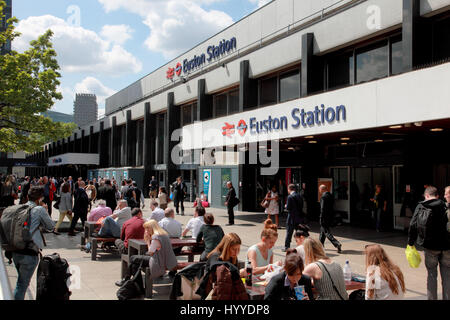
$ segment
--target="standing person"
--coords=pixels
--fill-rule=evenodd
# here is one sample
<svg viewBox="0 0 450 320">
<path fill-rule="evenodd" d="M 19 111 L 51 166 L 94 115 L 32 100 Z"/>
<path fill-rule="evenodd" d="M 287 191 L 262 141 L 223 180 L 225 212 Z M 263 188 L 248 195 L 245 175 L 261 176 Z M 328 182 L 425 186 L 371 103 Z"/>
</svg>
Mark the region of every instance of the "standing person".
<svg viewBox="0 0 450 320">
<path fill-rule="evenodd" d="M 68 235 L 71 236 L 75 236 L 75 226 L 80 218 L 83 226 L 87 218 L 89 200 L 85 190 L 84 189 L 85 185 L 84 181 L 78 181 L 78 187 L 74 195 L 74 205 L 73 210 L 74 214 Z"/>
<path fill-rule="evenodd" d="M 339 264 L 331 260 L 325 253 L 323 247 L 319 241 L 311 238 L 307 238 L 304 243 L 306 267 L 303 273 L 313 279 L 315 289 L 317 290 L 319 295 L 318 300 L 349 300 L 346 289 L 343 270 Z"/>
<path fill-rule="evenodd" d="M 224 236 L 223 229 L 219 226 L 214 224 L 214 217 L 211 213 L 204 214 L 204 220 L 205 224 L 202 225 L 198 234 L 196 238 L 197 242 L 201 242 L 204 239 L 205 249 L 201 255 L 200 261 L 207 261 L 207 257 L 209 253 L 215 249 L 221 241 Z"/>
<path fill-rule="evenodd" d="M 338 253 L 341 253 L 342 244 L 332 235 L 330 228 L 334 223 L 334 198 L 332 194 L 328 191 L 326 185 L 322 185 L 318 188 L 321 195 L 320 204 L 320 235 L 319 239 L 323 246 L 327 237 L 337 249 Z"/>
<path fill-rule="evenodd" d="M 267 219 L 273 220 L 273 217 L 275 217 L 275 223 L 278 229 L 279 223 L 279 206 L 278 201 L 279 203 L 279 197 L 277 191 L 277 189 L 275 185 L 273 185 L 271 191 L 268 192 L 264 200 L 269 202 L 269 206 L 270 207 L 266 208 L 265 213 L 269 215 Z"/>
<path fill-rule="evenodd" d="M 447 211 L 447 216 L 448 220 L 447 224 L 447 228 L 449 239 L 450 242 L 450 186 L 447 186 L 445 189 L 445 194 L 444 196 L 446 201 Z"/>
<path fill-rule="evenodd" d="M 439 264 L 442 282 L 443 300 L 450 300 L 450 246 L 447 228 L 448 219 L 446 210 L 447 210 L 446 204 L 439 197 L 437 189 L 432 186 L 428 186 L 425 190 L 424 196 L 425 200 L 419 203 L 416 208 L 410 224 L 408 239 L 408 245 L 412 246 L 416 243 L 420 246 L 424 248 L 425 264 L 428 273 L 427 280 L 427 292 L 428 300 L 437 300 L 437 279 L 438 275 L 437 268 Z"/>
<path fill-rule="evenodd" d="M 55 234 L 58 234 L 60 225 L 61 225 L 66 215 L 69 220 L 71 224 L 72 222 L 72 204 L 73 206 L 72 199 L 72 195 L 70 192 L 70 186 L 68 183 L 64 183 L 61 188 L 60 197 L 61 197 L 59 207 L 60 216 L 55 228 Z"/>
<path fill-rule="evenodd" d="M 86 192 L 88 196 L 89 202 L 89 211 L 91 211 L 92 205 L 92 204 L 95 200 L 97 196 L 97 191 L 93 182 L 94 181 L 89 181 L 89 185 L 85 187 Z"/>
<path fill-rule="evenodd" d="M 41 184 L 44 188 L 44 203 L 46 203 L 48 208 L 48 213 L 51 218 L 52 212 L 52 205 L 54 194 L 55 190 L 56 192 L 56 188 L 55 186 L 51 180 L 49 180 L 47 176 L 44 176 L 41 181 Z"/>
<path fill-rule="evenodd" d="M 228 219 L 229 221 L 227 225 L 228 226 L 234 225 L 234 208 L 239 202 L 236 196 L 236 192 L 233 186 L 231 181 L 228 181 L 226 185 L 229 190 L 226 197 L 225 206 L 227 207 L 228 215 Z"/>
<path fill-rule="evenodd" d="M 14 204 L 15 199 L 17 198 L 17 194 L 15 188 L 15 180 L 13 176 L 9 174 L 6 179 L 1 189 L 1 198 L 2 206 L 5 207 L 13 206 Z"/>
<path fill-rule="evenodd" d="M 367 245 L 365 249 L 366 257 L 366 273 L 367 271 L 366 281 L 365 300 L 399 300 L 403 299 L 403 296 L 406 291 L 404 279 L 403 275 L 399 267 L 393 263 L 387 255 L 384 249 L 379 244 Z M 377 279 L 379 281 L 378 286 L 376 283 Z"/>
<path fill-rule="evenodd" d="M 30 232 L 34 245 L 37 246 L 36 250 L 28 249 L 13 252 L 12 255 L 13 259 L 18 275 L 16 287 L 14 291 L 14 296 L 15 300 L 24 300 L 25 294 L 39 261 L 39 253 L 44 247 L 43 237 L 39 229 L 42 225 L 43 229 L 52 230 L 54 226 L 54 222 L 50 218 L 45 207 L 46 206 L 42 201 L 44 197 L 44 190 L 40 187 L 31 187 L 28 194 L 29 201 L 27 204 L 32 208 L 30 212 L 31 221 L 30 226 Z"/>
<path fill-rule="evenodd" d="M 289 195 L 287 199 L 286 210 L 287 208 L 288 214 L 286 224 L 286 230 L 287 228 L 286 234 L 285 245 L 282 251 L 285 252 L 289 249 L 292 237 L 294 230 L 297 225 L 305 223 L 305 219 L 303 211 L 303 198 L 296 192 L 296 188 L 294 184 L 290 184 L 288 187 L 288 191 Z"/>
<path fill-rule="evenodd" d="M 374 208 L 375 212 L 374 216 L 376 223 L 376 231 L 381 232 L 382 222 L 384 215 L 387 211 L 387 202 L 383 189 L 381 185 L 376 185 L 375 189 L 376 188 L 374 197 L 369 200 L 374 203 Z"/>
<path fill-rule="evenodd" d="M 173 191 L 174 195 L 173 199 L 176 210 L 177 216 L 179 213 L 179 208 L 181 202 L 181 215 L 184 216 L 184 200 L 186 193 L 187 188 L 181 176 L 176 179 L 176 182 L 173 183 Z"/>
<path fill-rule="evenodd" d="M 72 176 L 69 176 L 68 178 L 68 182 L 70 186 L 70 191 L 73 196 L 75 190 L 75 186 Z"/>
<path fill-rule="evenodd" d="M 141 207 L 141 202 L 142 204 L 142 209 L 146 208 L 145 207 L 145 201 L 142 190 L 138 188 L 137 182 L 133 181 L 132 186 L 133 186 L 136 198 L 136 207 L 139 208 Z"/>
<path fill-rule="evenodd" d="M 124 199 L 128 201 L 128 205 L 130 208 L 134 208 L 137 207 L 137 198 L 136 194 L 135 189 L 133 186 L 133 182 L 130 178 L 128 181 L 127 179 L 127 185 L 121 190 L 123 190 L 123 194 L 122 199 Z"/>
<path fill-rule="evenodd" d="M 31 186 L 30 179 L 31 178 L 27 176 L 21 185 L 21 191 L 19 203 L 22 204 L 28 202 L 28 192 Z"/>
<path fill-rule="evenodd" d="M 117 207 L 116 195 L 116 191 L 115 190 L 111 184 L 111 180 L 107 179 L 104 186 L 100 187 L 103 198 L 106 202 L 107 206 L 113 210 Z"/>
<path fill-rule="evenodd" d="M 159 190 L 158 198 L 159 202 L 159 207 L 164 210 L 167 209 L 168 201 L 169 200 L 167 192 L 165 187 L 160 187 Z"/>
<path fill-rule="evenodd" d="M 159 186 L 157 181 L 156 180 L 154 176 L 153 175 L 149 184 L 149 191 L 150 189 L 149 195 L 152 200 L 154 200 L 157 196 Z"/>
</svg>

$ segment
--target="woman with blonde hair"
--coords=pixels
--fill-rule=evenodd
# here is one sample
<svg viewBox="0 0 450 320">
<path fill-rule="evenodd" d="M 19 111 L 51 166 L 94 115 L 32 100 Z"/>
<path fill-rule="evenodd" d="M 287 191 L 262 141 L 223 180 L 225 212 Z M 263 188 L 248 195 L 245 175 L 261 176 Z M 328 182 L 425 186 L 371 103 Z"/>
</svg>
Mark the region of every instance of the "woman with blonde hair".
<svg viewBox="0 0 450 320">
<path fill-rule="evenodd" d="M 209 270 L 209 267 L 214 263 L 218 261 L 227 261 L 233 264 L 238 268 L 238 256 L 240 251 L 241 241 L 240 237 L 235 233 L 229 233 L 224 236 L 218 246 L 214 250 L 209 253 L 207 257 L 208 259 L 206 265 L 206 270 Z M 244 269 L 240 270 L 241 277 L 245 277 L 246 273 Z"/>
<path fill-rule="evenodd" d="M 137 272 L 141 263 L 143 269 L 149 266 L 151 278 L 154 279 L 164 275 L 167 270 L 171 271 L 175 269 L 177 264 L 177 260 L 172 248 L 171 242 L 167 232 L 162 228 L 159 225 L 157 221 L 152 219 L 144 223 L 143 226 L 145 230 L 144 239 L 148 246 L 148 252 L 144 255 L 135 255 L 130 258 L 129 273 L 127 277 L 121 281 L 117 282 L 116 285 L 120 286 L 133 275 Z"/>
<path fill-rule="evenodd" d="M 346 289 L 342 267 L 337 263 L 331 260 L 325 253 L 322 244 L 318 240 L 310 238 L 305 239 L 303 244 L 305 252 L 305 262 L 307 265 L 303 273 L 305 275 L 309 276 L 313 281 L 315 289 L 318 291 L 318 300 L 348 300 L 348 295 Z"/>
<path fill-rule="evenodd" d="M 400 268 L 391 261 L 382 247 L 376 244 L 366 246 L 365 250 L 366 256 L 366 270 L 367 274 L 366 279 L 366 287 L 365 300 L 402 300 L 405 292 L 406 292 L 404 278 Z"/>
<path fill-rule="evenodd" d="M 250 247 L 247 252 L 247 256 L 246 265 L 251 264 L 253 274 L 264 274 L 270 267 L 273 263 L 273 248 L 278 238 L 277 228 L 275 224 L 272 223 L 272 220 L 268 219 L 264 222 L 264 228 L 261 234 L 261 241 L 258 243 Z M 278 266 L 282 264 L 281 262 L 278 262 Z"/>
</svg>

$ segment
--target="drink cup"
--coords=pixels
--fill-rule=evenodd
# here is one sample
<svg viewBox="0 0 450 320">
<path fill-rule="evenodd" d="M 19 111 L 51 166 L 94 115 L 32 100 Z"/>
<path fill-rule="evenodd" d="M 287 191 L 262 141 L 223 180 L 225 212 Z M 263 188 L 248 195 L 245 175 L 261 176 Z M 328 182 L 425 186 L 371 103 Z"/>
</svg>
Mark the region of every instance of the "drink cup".
<svg viewBox="0 0 450 320">
<path fill-rule="evenodd" d="M 295 295 L 296 293 L 297 300 L 302 300 L 304 297 L 304 286 L 298 286 L 294 287 Z"/>
</svg>

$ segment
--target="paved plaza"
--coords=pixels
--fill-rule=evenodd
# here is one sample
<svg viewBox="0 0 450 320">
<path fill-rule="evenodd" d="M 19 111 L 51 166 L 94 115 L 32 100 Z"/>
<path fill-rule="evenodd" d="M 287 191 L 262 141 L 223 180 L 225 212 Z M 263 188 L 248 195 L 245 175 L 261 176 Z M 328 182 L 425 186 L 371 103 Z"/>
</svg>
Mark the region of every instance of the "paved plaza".
<svg viewBox="0 0 450 320">
<path fill-rule="evenodd" d="M 384 232 L 378 233 L 373 230 L 352 227 L 344 225 L 333 228 L 332 230 L 337 239 L 342 243 L 342 253 L 338 254 L 336 250 L 327 239 L 324 247 L 328 256 L 342 265 L 349 259 L 353 273 L 365 275 L 365 263 L 364 246 L 373 243 L 381 244 L 385 249 L 390 257 L 401 269 L 404 275 L 407 289 L 405 299 L 418 300 L 426 299 L 426 279 L 427 275 L 422 253 L 422 262 L 419 268 L 414 269 L 409 266 L 404 253 L 407 241 L 407 234 L 400 232 Z M 118 287 L 113 283 L 120 279 L 120 258 L 119 254 L 107 253 L 99 250 L 97 261 L 91 261 L 90 255 L 79 249 L 81 232 L 74 237 L 69 237 L 65 231 L 61 235 L 45 234 L 47 246 L 44 250 L 44 255 L 57 252 L 63 257 L 67 259 L 70 265 L 80 272 L 79 277 L 80 281 L 72 291 L 71 300 L 117 300 L 116 294 Z M 215 214 L 215 224 L 221 225 L 225 233 L 234 232 L 241 236 L 242 244 L 239 260 L 244 261 L 248 248 L 259 241 L 261 232 L 266 215 L 262 213 L 236 212 L 235 225 L 231 226 L 224 226 L 228 221 L 226 210 L 207 208 L 207 212 Z M 171 284 L 171 280 L 167 275 L 155 281 L 153 300 L 168 300 Z M 285 255 L 282 250 L 287 229 L 282 228 L 279 232 L 279 237 L 274 249 L 274 261 L 283 259 Z M 185 216 L 179 215 L 175 218 L 185 226 L 194 213 L 191 203 L 185 202 Z M 7 267 L 11 282 L 13 289 L 16 281 L 16 272 L 13 264 Z M 36 283 L 35 272 L 26 299 L 34 298 Z M 311 236 L 315 238 L 319 237 L 319 226 L 317 222 L 311 222 L 312 229 Z M 150 218 L 149 199 L 146 199 L 146 206 L 144 210 L 144 218 Z M 52 218 L 56 221 L 60 213 L 54 208 Z M 280 225 L 284 227 L 285 215 L 280 220 Z M 442 295 L 441 284 L 439 282 L 439 299 Z M 187 260 L 183 257 L 178 257 L 179 260 Z M 69 225 L 66 221 L 62 228 Z M 296 246 L 292 240 L 291 247 Z"/>
</svg>

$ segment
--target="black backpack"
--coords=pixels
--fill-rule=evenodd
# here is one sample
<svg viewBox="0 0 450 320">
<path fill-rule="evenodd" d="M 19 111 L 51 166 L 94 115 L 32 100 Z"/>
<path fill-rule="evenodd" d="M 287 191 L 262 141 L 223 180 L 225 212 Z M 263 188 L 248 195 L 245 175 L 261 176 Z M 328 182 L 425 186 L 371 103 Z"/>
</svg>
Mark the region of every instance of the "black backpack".
<svg viewBox="0 0 450 320">
<path fill-rule="evenodd" d="M 133 197 L 133 191 L 135 191 L 135 188 L 130 186 L 127 191 L 125 195 L 124 196 L 124 200 L 127 200 L 128 206 L 129 207 L 133 209 L 133 208 L 137 207 L 137 202 Z M 137 195 L 136 196 L 137 198 Z"/>
<path fill-rule="evenodd" d="M 58 253 L 53 253 L 53 254 L 44 256 L 40 261 L 37 273 L 37 281 L 36 300 L 69 300 L 71 293 L 68 288 L 67 281 L 71 275 L 69 272 L 69 265 L 66 259 L 61 258 Z"/>
<path fill-rule="evenodd" d="M 419 237 L 425 242 L 426 242 L 432 238 L 433 229 L 433 210 L 424 206 L 420 203 L 417 208 L 417 218 L 416 222 L 417 230 Z"/>
<path fill-rule="evenodd" d="M 141 273 L 143 264 L 143 260 L 142 260 L 136 273 L 134 274 L 132 279 L 126 280 L 123 284 L 118 290 L 116 294 L 119 300 L 123 301 L 124 300 L 129 300 L 133 299 L 140 298 L 144 296 L 145 290 L 143 285 L 143 281 Z"/>
</svg>

